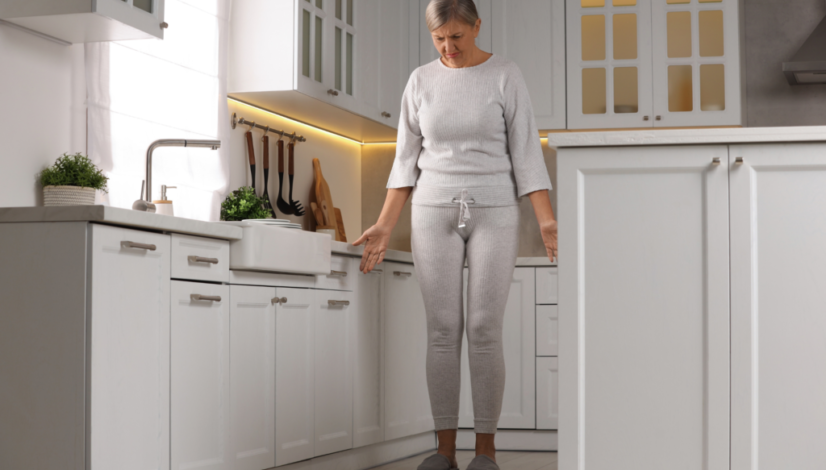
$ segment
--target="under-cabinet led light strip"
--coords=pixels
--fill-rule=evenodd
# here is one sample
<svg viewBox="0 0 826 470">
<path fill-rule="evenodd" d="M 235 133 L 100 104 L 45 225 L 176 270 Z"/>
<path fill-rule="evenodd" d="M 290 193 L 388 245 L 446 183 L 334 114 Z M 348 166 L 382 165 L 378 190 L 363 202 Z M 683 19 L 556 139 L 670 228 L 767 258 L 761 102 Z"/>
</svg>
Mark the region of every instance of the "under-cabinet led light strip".
<svg viewBox="0 0 826 470">
<path fill-rule="evenodd" d="M 294 123 L 300 124 L 323 133 L 345 140 L 352 143 L 358 144 L 363 146 L 368 145 L 395 145 L 397 142 L 364 142 L 321 128 L 312 125 L 269 110 L 261 107 L 257 106 L 229 97 L 227 101 L 231 101 L 240 105 L 246 106 L 256 110 L 282 118 Z M 540 140 L 547 140 L 547 137 L 540 137 Z"/>
</svg>

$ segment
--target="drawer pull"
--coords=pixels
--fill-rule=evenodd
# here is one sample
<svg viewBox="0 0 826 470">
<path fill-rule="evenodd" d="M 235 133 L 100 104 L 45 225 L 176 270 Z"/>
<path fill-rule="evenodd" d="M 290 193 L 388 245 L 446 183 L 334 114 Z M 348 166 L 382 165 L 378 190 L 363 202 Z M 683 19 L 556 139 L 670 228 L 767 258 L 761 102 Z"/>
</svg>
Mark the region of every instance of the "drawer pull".
<svg viewBox="0 0 826 470">
<path fill-rule="evenodd" d="M 381 269 L 373 269 L 367 274 L 371 273 L 375 273 L 379 274 L 383 273 L 383 270 Z"/>
<path fill-rule="evenodd" d="M 337 91 L 333 89 L 330 89 L 326 92 L 330 95 L 334 96 L 338 96 L 338 91 Z"/>
<path fill-rule="evenodd" d="M 339 271 L 331 270 L 330 274 L 326 275 L 329 277 L 345 277 L 347 276 L 347 272 L 345 271 Z"/>
<path fill-rule="evenodd" d="M 346 306 L 350 304 L 351 303 L 347 300 L 334 300 L 330 299 L 332 300 L 328 300 L 328 305 L 331 306 L 343 305 Z"/>
<path fill-rule="evenodd" d="M 220 261 L 216 258 L 209 258 L 197 256 L 192 255 L 194 256 L 188 256 L 188 261 L 194 263 L 201 263 L 218 264 L 219 262 Z"/>
<path fill-rule="evenodd" d="M 197 294 L 191 294 L 191 296 L 190 297 L 192 301 L 204 301 L 221 302 L 222 298 L 219 296 L 209 296 Z"/>
<path fill-rule="evenodd" d="M 386 118 L 390 118 L 391 116 L 391 114 L 385 111 L 384 110 L 381 114 L 382 117 Z"/>
<path fill-rule="evenodd" d="M 121 241 L 121 248 L 130 248 L 141 249 L 151 251 L 156 251 L 157 247 L 153 244 L 145 244 L 128 241 Z"/>
<path fill-rule="evenodd" d="M 393 271 L 394 276 L 410 276 L 413 274 L 409 272 Z"/>
<path fill-rule="evenodd" d="M 273 305 L 278 304 L 283 304 L 287 303 L 287 298 L 285 297 L 274 297 L 271 302 L 272 302 Z"/>
</svg>

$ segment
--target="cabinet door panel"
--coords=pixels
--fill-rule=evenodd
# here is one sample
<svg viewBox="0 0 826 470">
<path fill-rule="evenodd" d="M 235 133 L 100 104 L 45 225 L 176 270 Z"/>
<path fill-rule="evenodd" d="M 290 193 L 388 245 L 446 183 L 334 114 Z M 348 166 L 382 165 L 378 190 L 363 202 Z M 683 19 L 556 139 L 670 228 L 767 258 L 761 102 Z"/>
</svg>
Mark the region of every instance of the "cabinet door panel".
<svg viewBox="0 0 826 470">
<path fill-rule="evenodd" d="M 89 466 L 92 470 L 113 468 L 134 469 L 169 469 L 170 283 L 170 236 L 107 226 L 91 224 L 91 284 L 90 368 L 89 397 L 90 403 L 88 437 L 90 444 Z M 126 247 L 121 242 L 131 242 L 156 246 L 154 250 Z"/>
<path fill-rule="evenodd" d="M 381 39 L 379 43 L 381 68 L 380 77 L 380 104 L 379 117 L 382 122 L 394 128 L 398 127 L 402 96 L 409 75 L 407 70 L 408 64 L 408 33 L 409 20 L 407 16 L 408 7 L 407 0 L 381 0 L 381 12 L 380 35 Z"/>
<path fill-rule="evenodd" d="M 713 159 L 727 160 L 727 146 L 667 146 L 590 149 L 565 149 L 559 152 L 560 244 L 567 247 L 570 257 L 560 256 L 559 320 L 560 394 L 560 468 L 601 469 L 657 469 L 674 467 L 676 461 L 685 468 L 727 469 L 729 465 L 729 346 L 728 168 L 723 164 L 713 165 Z M 645 454 L 645 462 L 618 460 L 613 456 L 626 452 Z"/>
<path fill-rule="evenodd" d="M 652 127 L 654 121 L 651 89 L 652 83 L 651 34 L 651 0 L 637 0 L 633 2 L 622 2 L 625 6 L 613 6 L 621 2 L 588 2 L 581 0 L 566 0 L 567 34 L 567 103 L 568 115 L 567 124 L 569 129 L 641 127 Z M 584 7 L 585 4 L 605 5 L 596 7 Z"/>
<path fill-rule="evenodd" d="M 383 351 L 382 314 L 384 284 L 383 267 L 366 274 L 358 272 L 358 286 L 356 292 L 356 305 L 353 336 L 355 352 L 353 417 L 354 421 L 353 440 L 353 447 L 359 447 L 384 441 L 384 380 L 384 355 Z M 358 267 L 360 259 L 354 258 L 350 261 Z"/>
<path fill-rule="evenodd" d="M 504 314 L 503 327 L 503 345 L 506 373 L 506 381 L 502 409 L 498 424 L 498 428 L 523 429 L 535 429 L 535 360 L 535 335 L 534 268 L 521 267 L 515 269 Z M 466 331 L 463 335 L 463 349 L 461 369 L 462 379 L 460 402 L 460 427 L 473 428 L 473 411 Z M 464 293 L 465 318 L 467 318 L 467 280 L 468 268 L 464 269 Z"/>
<path fill-rule="evenodd" d="M 826 277 L 826 253 L 823 243 L 826 232 L 826 198 L 822 189 L 826 183 L 826 144 L 769 144 L 732 146 L 730 154 L 731 191 L 732 309 L 732 470 L 781 468 L 810 469 L 826 468 L 826 398 L 826 316 L 823 311 L 826 298 L 822 280 Z M 743 157 L 743 163 L 735 163 L 735 157 Z"/>
<path fill-rule="evenodd" d="M 555 357 L 539 357 L 536 362 L 537 398 L 537 429 L 546 430 L 554 430 L 558 429 L 558 417 L 559 413 L 558 398 L 558 359 Z"/>
<path fill-rule="evenodd" d="M 743 123 L 741 104 L 740 19 L 742 14 L 739 0 L 726 0 L 699 3 L 695 0 L 688 3 L 653 2 L 653 78 L 655 127 L 739 125 Z"/>
<path fill-rule="evenodd" d="M 183 470 L 195 467 L 207 469 L 229 469 L 229 414 L 229 286 L 179 281 L 172 281 L 171 296 L 172 301 L 171 389 L 171 466 L 173 470 Z M 191 295 L 210 296 L 220 300 L 194 300 Z"/>
<path fill-rule="evenodd" d="M 536 356 L 558 356 L 558 305 L 536 305 Z"/>
<path fill-rule="evenodd" d="M 352 381 L 352 317 L 355 309 L 353 292 L 316 290 L 314 296 L 316 307 L 314 368 L 315 372 L 314 391 L 315 422 L 314 429 L 315 438 L 314 456 L 319 456 L 352 448 L 353 412 Z M 337 302 L 337 305 L 331 305 L 330 301 Z"/>
<path fill-rule="evenodd" d="M 399 0 L 359 0 L 358 18 L 359 30 L 358 41 L 360 49 L 359 60 L 359 88 L 360 114 L 375 120 L 379 120 L 381 116 L 381 97 L 384 92 L 381 77 L 385 59 L 385 41 L 391 42 L 398 41 L 401 32 L 385 37 L 382 13 L 385 3 L 397 3 Z"/>
<path fill-rule="evenodd" d="M 538 129 L 564 129 L 566 125 L 565 86 L 565 0 L 492 0 L 492 25 L 483 23 L 482 28 L 492 29 L 492 52 L 506 57 L 516 63 L 522 72 L 528 89 Z"/>
<path fill-rule="evenodd" d="M 313 290 L 306 289 L 278 287 L 275 295 L 288 300 L 276 307 L 276 416 L 276 465 L 278 466 L 312 458 L 314 446 L 314 360 L 315 316 L 316 308 L 313 299 Z"/>
<path fill-rule="evenodd" d="M 536 267 L 536 304 L 558 304 L 558 267 Z"/>
<path fill-rule="evenodd" d="M 232 468 L 236 470 L 259 470 L 275 466 L 275 308 L 272 302 L 275 292 L 274 288 L 233 285 L 230 289 L 230 339 L 231 453 Z"/>
<path fill-rule="evenodd" d="M 391 440 L 433 430 L 434 426 L 426 381 L 425 365 L 427 346 L 426 318 L 423 299 L 414 267 L 410 265 L 384 261 L 385 291 L 384 325 L 385 339 L 385 440 Z"/>
</svg>

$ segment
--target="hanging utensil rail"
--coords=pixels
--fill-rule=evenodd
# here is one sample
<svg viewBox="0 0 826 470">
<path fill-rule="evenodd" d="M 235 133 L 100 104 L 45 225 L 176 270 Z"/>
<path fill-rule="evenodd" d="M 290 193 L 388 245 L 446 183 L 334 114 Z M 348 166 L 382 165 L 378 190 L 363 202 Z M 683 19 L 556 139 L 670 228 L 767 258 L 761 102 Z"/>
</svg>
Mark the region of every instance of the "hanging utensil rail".
<svg viewBox="0 0 826 470">
<path fill-rule="evenodd" d="M 282 137 L 286 137 L 298 142 L 306 142 L 306 138 L 302 136 L 298 135 L 294 132 L 292 134 L 288 134 L 284 131 L 272 128 L 271 127 L 259 124 L 254 121 L 247 120 L 242 117 L 238 118 L 236 113 L 233 113 L 231 119 L 231 125 L 232 129 L 235 129 L 237 125 L 249 125 L 259 129 L 269 131 L 267 133 L 278 134 Z"/>
</svg>

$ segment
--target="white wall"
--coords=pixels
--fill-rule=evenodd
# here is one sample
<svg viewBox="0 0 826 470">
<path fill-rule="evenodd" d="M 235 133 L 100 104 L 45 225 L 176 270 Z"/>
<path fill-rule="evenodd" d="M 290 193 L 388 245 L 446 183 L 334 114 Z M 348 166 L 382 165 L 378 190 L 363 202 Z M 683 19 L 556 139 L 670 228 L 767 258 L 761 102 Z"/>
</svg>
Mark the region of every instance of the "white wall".
<svg viewBox="0 0 826 470">
<path fill-rule="evenodd" d="M 307 142 L 297 144 L 295 150 L 295 169 L 293 198 L 299 200 L 306 209 L 304 217 L 286 216 L 276 209 L 276 217 L 289 219 L 302 224 L 304 230 L 310 230 L 310 198 L 314 182 L 312 159 L 319 158 L 323 175 L 329 186 L 334 206 L 341 210 L 348 242 L 356 240 L 361 234 L 362 203 L 361 166 L 361 145 L 299 123 L 270 114 L 249 106 L 230 101 L 229 112 L 258 123 L 291 132 L 295 131 L 307 138 Z M 250 126 L 239 126 L 231 133 L 230 146 L 230 191 L 251 183 L 244 135 Z M 278 195 L 278 184 L 276 139 L 270 138 L 270 176 L 268 190 L 274 205 Z M 259 196 L 263 191 L 263 167 L 261 163 L 263 130 L 254 130 L 256 163 L 256 186 Z M 285 142 L 284 165 L 284 183 L 283 196 L 286 201 L 289 192 L 287 148 Z"/>
<path fill-rule="evenodd" d="M 85 152 L 85 87 L 82 45 L 63 46 L 4 25 L 0 25 L 0 102 L 2 106 L 0 117 L 0 207 L 42 205 L 42 193 L 35 175 L 64 153 Z"/>
</svg>

